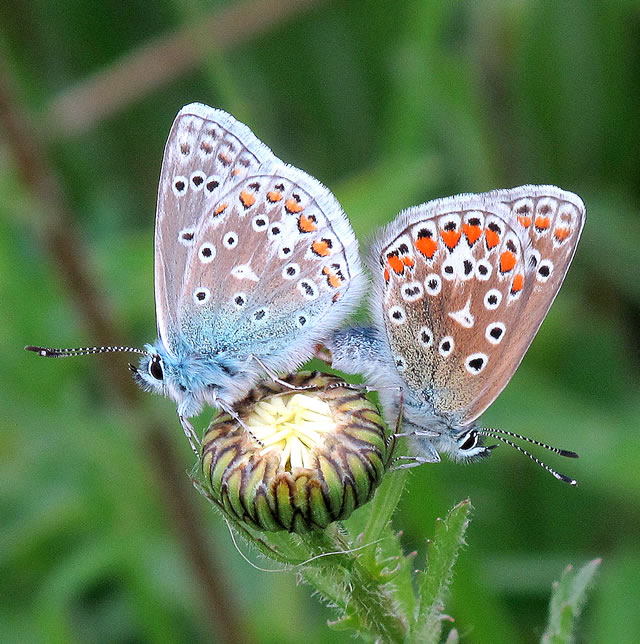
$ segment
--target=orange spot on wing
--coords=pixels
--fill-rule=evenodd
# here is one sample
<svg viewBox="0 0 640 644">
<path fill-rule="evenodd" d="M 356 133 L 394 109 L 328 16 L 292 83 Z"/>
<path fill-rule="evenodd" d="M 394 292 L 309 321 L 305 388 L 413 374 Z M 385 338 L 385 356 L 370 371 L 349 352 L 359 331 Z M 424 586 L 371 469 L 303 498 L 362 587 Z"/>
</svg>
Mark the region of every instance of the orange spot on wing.
<svg viewBox="0 0 640 644">
<path fill-rule="evenodd" d="M 408 256 L 403 256 L 402 259 L 403 264 L 408 267 L 412 269 L 415 264 L 415 263 L 414 259 Z"/>
<path fill-rule="evenodd" d="M 228 204 L 225 202 L 216 207 L 214 211 L 214 215 L 220 215 L 227 208 Z"/>
<path fill-rule="evenodd" d="M 473 246 L 478 239 L 482 233 L 481 227 L 477 225 L 463 224 L 463 230 L 465 235 L 470 245 Z"/>
<path fill-rule="evenodd" d="M 535 225 L 536 229 L 541 230 L 547 230 L 550 226 L 550 219 L 551 218 L 547 217 L 538 216 L 535 220 Z"/>
<path fill-rule="evenodd" d="M 498 233 L 488 228 L 485 231 L 485 237 L 487 248 L 490 250 L 497 246 L 500 241 L 500 237 Z"/>
<path fill-rule="evenodd" d="M 305 215 L 301 215 L 298 220 L 298 227 L 301 232 L 307 233 L 315 231 L 318 228 L 315 224 L 315 217 L 311 216 L 307 218 Z"/>
<path fill-rule="evenodd" d="M 296 214 L 300 212 L 304 209 L 303 205 L 293 198 L 290 198 L 285 201 L 285 208 L 288 212 L 292 214 Z"/>
<path fill-rule="evenodd" d="M 440 235 L 446 246 L 451 250 L 455 248 L 458 243 L 461 236 L 461 232 L 457 231 L 441 230 Z"/>
<path fill-rule="evenodd" d="M 327 277 L 327 281 L 330 287 L 337 288 L 341 286 L 343 279 L 335 273 L 328 267 L 325 266 L 321 272 Z"/>
<path fill-rule="evenodd" d="M 325 256 L 329 255 L 330 251 L 330 247 L 328 242 L 324 240 L 318 240 L 312 243 L 312 249 L 315 254 L 319 256 Z"/>
<path fill-rule="evenodd" d="M 231 174 L 234 176 L 238 176 L 242 171 L 242 169 L 238 168 L 234 168 Z"/>
<path fill-rule="evenodd" d="M 390 278 L 390 274 L 388 269 L 386 268 L 385 268 L 383 273 L 385 281 L 385 282 L 389 282 Z"/>
<path fill-rule="evenodd" d="M 267 198 L 270 202 L 274 203 L 280 201 L 282 198 L 282 193 L 277 191 L 269 191 L 267 194 Z"/>
<path fill-rule="evenodd" d="M 511 288 L 511 293 L 514 294 L 522 290 L 524 283 L 524 279 L 523 274 L 519 273 L 514 277 Z"/>
<path fill-rule="evenodd" d="M 518 216 L 517 219 L 520 224 L 525 228 L 527 228 L 531 225 L 532 221 L 531 217 L 529 216 Z"/>
<path fill-rule="evenodd" d="M 388 263 L 391 268 L 396 274 L 401 275 L 404 273 L 404 266 L 402 260 L 396 255 L 388 256 Z"/>
<path fill-rule="evenodd" d="M 437 249 L 438 245 L 436 241 L 429 237 L 423 237 L 416 240 L 415 245 L 418 251 L 428 259 L 432 259 Z"/>
<path fill-rule="evenodd" d="M 256 199 L 254 195 L 247 191 L 243 190 L 239 196 L 241 202 L 244 208 L 249 208 L 255 203 Z"/>
<path fill-rule="evenodd" d="M 500 256 L 500 272 L 505 273 L 511 271 L 515 266 L 517 262 L 517 259 L 514 253 L 510 251 L 504 251 Z"/>
<path fill-rule="evenodd" d="M 554 232 L 554 236 L 557 241 L 562 242 L 566 240 L 570 236 L 571 232 L 571 228 L 561 227 L 557 227 Z"/>
</svg>

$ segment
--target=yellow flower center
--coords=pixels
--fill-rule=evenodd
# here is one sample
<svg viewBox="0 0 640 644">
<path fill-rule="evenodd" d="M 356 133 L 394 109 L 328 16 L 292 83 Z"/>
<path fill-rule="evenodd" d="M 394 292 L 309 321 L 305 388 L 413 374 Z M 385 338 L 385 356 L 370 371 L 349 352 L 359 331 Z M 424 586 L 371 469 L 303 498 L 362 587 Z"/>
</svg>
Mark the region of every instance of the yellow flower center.
<svg viewBox="0 0 640 644">
<path fill-rule="evenodd" d="M 311 468 L 316 466 L 313 449 L 323 443 L 323 434 L 335 431 L 336 426 L 330 405 L 314 394 L 306 392 L 274 396 L 257 403 L 245 422 L 252 433 L 265 446 L 260 452 L 261 456 L 272 449 L 280 449 L 280 468 L 287 470 L 300 467 Z"/>
</svg>

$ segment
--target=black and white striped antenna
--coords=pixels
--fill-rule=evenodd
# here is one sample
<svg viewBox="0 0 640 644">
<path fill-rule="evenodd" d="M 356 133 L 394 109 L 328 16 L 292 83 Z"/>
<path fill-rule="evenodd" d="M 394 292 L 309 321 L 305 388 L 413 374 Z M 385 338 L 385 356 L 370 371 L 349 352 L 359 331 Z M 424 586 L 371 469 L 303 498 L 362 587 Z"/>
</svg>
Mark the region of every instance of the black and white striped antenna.
<svg viewBox="0 0 640 644">
<path fill-rule="evenodd" d="M 145 351 L 135 347 L 125 346 L 100 346 L 73 348 L 52 348 L 30 345 L 26 345 L 25 350 L 34 352 L 43 357 L 59 358 L 107 353 L 132 352 L 142 355 L 147 355 L 149 354 Z"/>
<path fill-rule="evenodd" d="M 483 428 L 478 428 L 477 431 L 479 435 L 496 439 L 520 452 L 551 474 L 557 479 L 574 486 L 578 485 L 576 480 L 558 472 L 546 464 L 528 451 L 521 447 L 505 436 L 507 436 L 525 441 L 548 450 L 559 455 L 571 458 L 577 458 L 580 456 L 575 452 L 554 447 L 547 444 L 507 430 Z"/>
</svg>

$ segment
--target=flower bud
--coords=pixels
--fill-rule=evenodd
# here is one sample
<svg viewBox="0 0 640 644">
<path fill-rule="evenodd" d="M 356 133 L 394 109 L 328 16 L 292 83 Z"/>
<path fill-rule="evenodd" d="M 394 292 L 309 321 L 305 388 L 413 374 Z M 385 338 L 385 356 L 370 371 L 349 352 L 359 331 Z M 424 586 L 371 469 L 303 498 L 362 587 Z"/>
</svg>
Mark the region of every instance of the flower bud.
<svg viewBox="0 0 640 644">
<path fill-rule="evenodd" d="M 213 499 L 227 513 L 252 527 L 267 531 L 285 530 L 300 533 L 324 528 L 334 521 L 345 519 L 358 507 L 369 501 L 382 479 L 392 451 L 378 410 L 366 397 L 364 391 L 330 375 L 302 372 L 284 378 L 295 390 L 276 382 L 261 383 L 234 408 L 240 421 L 222 413 L 209 426 L 202 445 L 202 469 Z"/>
</svg>

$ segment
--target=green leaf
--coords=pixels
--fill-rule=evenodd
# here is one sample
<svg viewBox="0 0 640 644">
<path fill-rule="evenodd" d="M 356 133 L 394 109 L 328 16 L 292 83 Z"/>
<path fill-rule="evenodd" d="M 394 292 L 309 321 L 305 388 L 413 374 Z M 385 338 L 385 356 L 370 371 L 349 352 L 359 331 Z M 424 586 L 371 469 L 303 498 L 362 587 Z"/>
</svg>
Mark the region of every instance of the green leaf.
<svg viewBox="0 0 640 644">
<path fill-rule="evenodd" d="M 332 629 L 332 630 L 344 632 L 345 631 L 355 630 L 357 631 L 359 627 L 359 622 L 354 615 L 348 615 L 336 620 L 330 621 L 327 622 L 328 627 Z"/>
<path fill-rule="evenodd" d="M 470 520 L 471 504 L 469 500 L 464 500 L 452 509 L 445 520 L 439 519 L 436 524 L 434 540 L 429 544 L 426 570 L 417 574 L 419 606 L 412 632 L 412 642 L 439 642 L 442 630 L 444 600 L 452 580 L 452 573 L 460 548 L 465 544 L 464 537 Z"/>
<path fill-rule="evenodd" d="M 407 476 L 407 470 L 400 470 L 387 474 L 367 509 L 368 518 L 362 534 L 362 543 L 369 543 L 389 534 L 390 530 L 386 530 L 396 509 L 405 487 Z M 373 558 L 375 550 L 371 549 L 365 552 L 363 556 L 365 560 Z"/>
<path fill-rule="evenodd" d="M 586 599 L 586 593 L 602 560 L 594 559 L 575 572 L 570 564 L 563 572 L 561 579 L 553 583 L 553 588 L 549 610 L 549 620 L 546 630 L 541 639 L 542 644 L 561 644 L 575 641 L 574 634 L 575 623 L 580 614 L 583 605 Z"/>
</svg>

